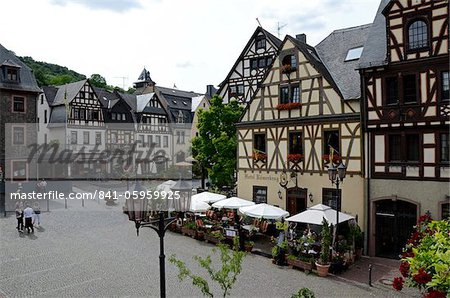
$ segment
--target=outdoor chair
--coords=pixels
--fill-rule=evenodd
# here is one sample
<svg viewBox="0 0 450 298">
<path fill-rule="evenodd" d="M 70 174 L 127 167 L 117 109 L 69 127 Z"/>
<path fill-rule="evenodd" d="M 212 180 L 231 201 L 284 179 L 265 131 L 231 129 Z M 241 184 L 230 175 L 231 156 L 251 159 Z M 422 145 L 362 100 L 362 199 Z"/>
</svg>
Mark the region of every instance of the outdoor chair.
<svg viewBox="0 0 450 298">
<path fill-rule="evenodd" d="M 197 219 L 196 222 L 197 229 L 198 228 L 202 229 L 204 228 L 204 224 L 202 220 L 201 219 Z"/>
</svg>

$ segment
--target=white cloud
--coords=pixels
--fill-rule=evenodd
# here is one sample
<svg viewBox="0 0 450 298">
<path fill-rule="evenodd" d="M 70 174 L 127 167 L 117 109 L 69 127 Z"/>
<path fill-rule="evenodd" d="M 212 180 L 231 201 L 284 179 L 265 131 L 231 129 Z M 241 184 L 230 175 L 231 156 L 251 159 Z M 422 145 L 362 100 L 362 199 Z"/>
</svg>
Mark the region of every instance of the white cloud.
<svg viewBox="0 0 450 298">
<path fill-rule="evenodd" d="M 120 86 L 125 82 L 128 88 L 136 80 L 144 66 L 150 71 L 152 79 L 160 85 L 172 87 L 174 83 L 181 89 L 203 92 L 207 84 L 217 85 L 224 79 L 258 24 L 257 16 L 265 29 L 276 35 L 278 22 L 287 26 L 280 30 L 282 40 L 285 34 L 305 33 L 309 44 L 315 45 L 336 29 L 369 23 L 373 20 L 380 0 L 341 0 L 342 4 L 336 2 L 332 8 L 325 6 L 327 0 L 308 1 L 286 0 L 282 2 L 270 0 L 233 0 L 221 1 L 199 0 L 138 0 L 109 1 L 69 0 L 15 0 L 2 3 L 2 10 L 9 13 L 2 15 L 2 23 L 15 25 L 13 30 L 8 26 L 0 26 L 1 44 L 21 56 L 31 56 L 37 60 L 59 64 L 89 76 L 96 72 L 106 78 L 108 83 Z M 27 22 L 17 22 L 18 13 Z"/>
<path fill-rule="evenodd" d="M 51 3 L 64 6 L 70 3 L 82 5 L 92 9 L 109 10 L 119 12 L 124 12 L 134 8 L 141 8 L 141 3 L 137 0 L 51 0 Z"/>
</svg>

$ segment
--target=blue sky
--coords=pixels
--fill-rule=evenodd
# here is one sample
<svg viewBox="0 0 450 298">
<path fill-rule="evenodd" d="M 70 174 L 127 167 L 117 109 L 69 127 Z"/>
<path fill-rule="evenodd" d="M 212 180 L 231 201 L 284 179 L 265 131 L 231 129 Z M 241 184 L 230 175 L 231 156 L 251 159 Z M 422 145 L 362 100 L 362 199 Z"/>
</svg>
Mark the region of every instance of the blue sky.
<svg viewBox="0 0 450 298">
<path fill-rule="evenodd" d="M 294 36 L 305 32 L 309 44 L 314 46 L 334 30 L 373 22 L 380 0 L 286 0 L 282 1 L 266 0 L 94 0 L 16 0 L 2 2 L 2 9 L 2 23 L 11 25 L 0 27 L 1 44 L 21 56 L 31 56 L 36 60 L 59 64 L 89 76 L 95 72 L 103 75 L 109 84 L 128 87 L 136 80 L 144 66 L 150 71 L 152 79 L 159 85 L 169 87 L 175 84 L 180 89 L 204 92 L 207 84 L 217 85 L 224 79 L 258 24 L 257 17 L 265 29 L 277 36 L 279 25 L 281 40 L 287 34 Z"/>
</svg>

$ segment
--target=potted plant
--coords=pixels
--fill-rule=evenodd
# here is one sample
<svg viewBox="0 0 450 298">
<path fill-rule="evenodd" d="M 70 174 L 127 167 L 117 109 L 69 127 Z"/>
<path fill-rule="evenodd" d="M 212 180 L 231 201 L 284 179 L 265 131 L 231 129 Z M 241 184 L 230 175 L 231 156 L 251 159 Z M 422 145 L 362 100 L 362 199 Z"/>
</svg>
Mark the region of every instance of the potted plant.
<svg viewBox="0 0 450 298">
<path fill-rule="evenodd" d="M 352 238 L 353 246 L 353 250 L 355 257 L 356 260 L 361 258 L 364 240 L 363 239 L 363 234 L 360 228 L 356 222 L 355 222 L 350 225 L 350 234 Z"/>
<path fill-rule="evenodd" d="M 287 258 L 287 262 L 290 267 L 293 268 L 297 268 L 305 270 L 305 272 L 309 272 L 312 271 L 314 258 L 311 256 L 305 255 L 301 255 L 297 257 L 293 255 L 289 255 Z"/>
<path fill-rule="evenodd" d="M 288 244 L 286 240 L 279 245 L 278 244 L 273 247 L 272 250 L 272 254 L 273 258 L 272 262 L 278 265 L 285 265 L 285 256 L 288 245 Z"/>
<path fill-rule="evenodd" d="M 247 252 L 251 252 L 254 246 L 254 242 L 252 241 L 246 241 L 244 245 L 245 251 Z"/>
<path fill-rule="evenodd" d="M 330 254 L 331 236 L 330 227 L 327 220 L 324 218 L 322 222 L 321 238 L 321 249 L 320 253 L 319 258 L 316 262 L 317 271 L 319 276 L 325 277 L 328 275 L 328 271 L 330 266 Z"/>
<path fill-rule="evenodd" d="M 195 238 L 196 234 L 196 226 L 195 222 L 187 222 L 182 228 L 182 233 L 183 235 L 187 235 L 193 238 Z"/>
<path fill-rule="evenodd" d="M 205 242 L 209 242 L 215 244 L 219 244 L 223 238 L 223 235 L 222 235 L 220 230 L 216 230 L 216 231 L 207 232 L 205 235 Z"/>
</svg>

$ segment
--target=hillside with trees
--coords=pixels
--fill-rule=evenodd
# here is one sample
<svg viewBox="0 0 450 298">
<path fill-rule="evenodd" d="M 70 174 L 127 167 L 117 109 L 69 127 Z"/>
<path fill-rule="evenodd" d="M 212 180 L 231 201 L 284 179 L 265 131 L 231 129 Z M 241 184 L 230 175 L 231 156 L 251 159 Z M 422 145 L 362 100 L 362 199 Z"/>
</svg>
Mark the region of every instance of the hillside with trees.
<svg viewBox="0 0 450 298">
<path fill-rule="evenodd" d="M 25 56 L 27 57 L 19 57 L 19 59 L 32 69 L 36 78 L 37 82 L 39 86 L 58 85 L 74 82 L 86 79 L 86 76 L 78 73 L 65 67 L 58 65 L 45 62 L 36 61 L 31 57 Z"/>
<path fill-rule="evenodd" d="M 56 86 L 74 82 L 86 79 L 86 76 L 69 69 L 66 67 L 55 64 L 44 62 L 39 61 L 35 61 L 32 57 L 24 56 L 26 57 L 17 57 L 24 63 L 33 70 L 35 76 L 39 87 L 52 85 Z M 89 79 L 91 84 L 96 87 L 102 88 L 111 91 L 116 90 L 120 92 L 127 93 L 132 93 L 135 91 L 132 87 L 125 91 L 121 88 L 116 86 L 108 85 L 105 78 L 99 74 L 92 74 Z"/>
</svg>

